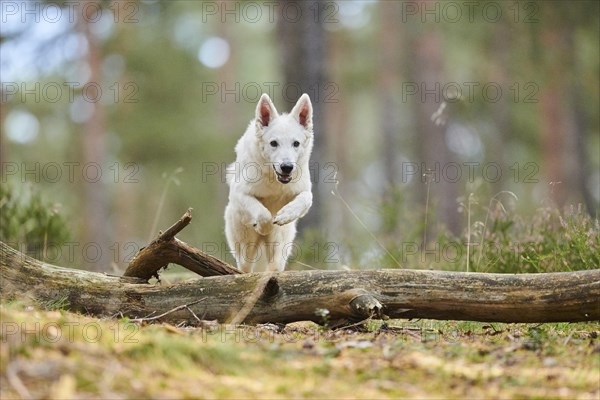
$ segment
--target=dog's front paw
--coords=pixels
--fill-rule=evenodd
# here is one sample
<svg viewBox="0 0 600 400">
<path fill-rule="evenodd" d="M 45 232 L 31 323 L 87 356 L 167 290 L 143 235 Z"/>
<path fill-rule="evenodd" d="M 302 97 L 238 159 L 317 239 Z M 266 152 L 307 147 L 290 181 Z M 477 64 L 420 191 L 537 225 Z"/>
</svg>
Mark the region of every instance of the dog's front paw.
<svg viewBox="0 0 600 400">
<path fill-rule="evenodd" d="M 273 224 L 274 224 L 281 225 L 279 226 L 285 225 L 299 218 L 296 212 L 290 207 L 284 207 L 279 211 L 273 219 Z"/>
<path fill-rule="evenodd" d="M 253 222 L 253 226 L 256 232 L 263 236 L 267 235 L 271 232 L 273 228 L 270 215 L 261 215 L 256 218 L 254 224 Z"/>
</svg>

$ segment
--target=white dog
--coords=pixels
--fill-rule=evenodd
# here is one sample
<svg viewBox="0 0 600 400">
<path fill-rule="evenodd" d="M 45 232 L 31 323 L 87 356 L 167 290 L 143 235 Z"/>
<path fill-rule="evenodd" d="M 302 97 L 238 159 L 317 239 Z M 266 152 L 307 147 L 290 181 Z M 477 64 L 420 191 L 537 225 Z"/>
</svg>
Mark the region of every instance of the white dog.
<svg viewBox="0 0 600 400">
<path fill-rule="evenodd" d="M 309 172 L 309 160 L 313 144 L 312 104 L 308 95 L 303 94 L 289 114 L 284 113 L 279 115 L 268 95 L 263 93 L 258 103 L 255 116 L 235 147 L 236 162 L 227 167 L 227 181 L 230 187 L 229 202 L 225 211 L 225 232 L 229 246 L 236 260 L 238 268 L 245 272 L 251 272 L 256 269 L 277 270 L 284 270 L 296 233 L 296 221 L 307 213 L 312 204 L 311 182 Z"/>
</svg>

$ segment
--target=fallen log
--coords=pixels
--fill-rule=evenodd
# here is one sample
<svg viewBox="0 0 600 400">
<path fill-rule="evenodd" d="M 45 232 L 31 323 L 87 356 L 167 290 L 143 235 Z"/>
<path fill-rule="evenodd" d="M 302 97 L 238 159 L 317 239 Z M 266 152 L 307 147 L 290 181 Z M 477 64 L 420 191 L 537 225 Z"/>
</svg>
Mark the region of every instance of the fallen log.
<svg viewBox="0 0 600 400">
<path fill-rule="evenodd" d="M 145 279 L 115 276 L 53 266 L 31 258 L 0 242 L 0 297 L 4 300 L 26 296 L 37 301 L 46 302 L 61 300 L 67 309 L 99 316 L 126 316 L 134 319 L 162 315 L 158 320 L 173 323 L 185 322 L 194 325 L 197 319 L 226 322 L 242 320 L 246 323 L 286 323 L 305 319 L 322 323 L 324 314 L 332 321 L 339 320 L 355 321 L 370 318 L 420 318 L 498 322 L 570 322 L 600 320 L 600 270 L 559 273 L 519 274 L 493 274 L 406 270 L 337 271 L 295 271 L 228 275 L 202 278 L 165 286 L 147 284 Z"/>
</svg>

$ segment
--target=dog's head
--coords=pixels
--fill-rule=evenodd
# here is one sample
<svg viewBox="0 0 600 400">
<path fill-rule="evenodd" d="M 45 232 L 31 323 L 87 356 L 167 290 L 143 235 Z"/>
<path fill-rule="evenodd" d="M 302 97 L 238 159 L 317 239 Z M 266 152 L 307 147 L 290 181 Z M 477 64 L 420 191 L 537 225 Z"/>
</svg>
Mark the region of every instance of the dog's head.
<svg viewBox="0 0 600 400">
<path fill-rule="evenodd" d="M 307 163 L 312 149 L 313 135 L 313 128 L 312 119 L 313 113 L 311 101 L 307 93 L 301 96 L 289 114 L 284 113 L 279 115 L 268 95 L 263 93 L 257 105 L 255 123 L 257 136 L 259 141 L 262 155 L 272 167 L 280 183 L 287 184 L 300 173 L 308 173 L 308 170 L 300 171 L 301 167 Z"/>
</svg>

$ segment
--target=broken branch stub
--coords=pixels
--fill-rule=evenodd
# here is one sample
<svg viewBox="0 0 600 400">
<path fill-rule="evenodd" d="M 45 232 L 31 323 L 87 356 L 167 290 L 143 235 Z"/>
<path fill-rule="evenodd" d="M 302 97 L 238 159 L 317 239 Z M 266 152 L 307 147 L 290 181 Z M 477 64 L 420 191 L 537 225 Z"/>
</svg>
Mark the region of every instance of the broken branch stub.
<svg viewBox="0 0 600 400">
<path fill-rule="evenodd" d="M 141 248 L 139 252 L 133 258 L 123 276 L 140 278 L 147 281 L 153 277 L 158 277 L 159 270 L 165 267 L 170 263 L 178 264 L 193 272 L 201 276 L 211 276 L 241 274 L 239 270 L 220 260 L 199 250 L 174 237 L 192 221 L 191 209 L 188 209 L 180 219 L 163 233 L 160 233 L 158 237 L 145 247 Z"/>
</svg>

